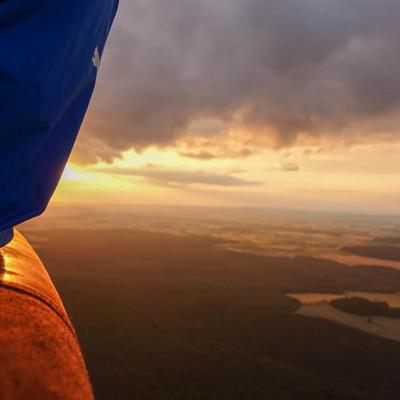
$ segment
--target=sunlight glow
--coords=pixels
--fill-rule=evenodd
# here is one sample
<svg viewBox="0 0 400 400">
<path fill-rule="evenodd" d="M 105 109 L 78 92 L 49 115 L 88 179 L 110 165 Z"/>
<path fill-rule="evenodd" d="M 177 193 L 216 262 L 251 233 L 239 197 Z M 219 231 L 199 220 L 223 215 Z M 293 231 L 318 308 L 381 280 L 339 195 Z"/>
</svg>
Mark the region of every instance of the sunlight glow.
<svg viewBox="0 0 400 400">
<path fill-rule="evenodd" d="M 323 149 L 307 147 L 293 147 L 289 149 L 267 149 L 241 157 L 196 158 L 185 154 L 187 147 L 181 148 L 179 144 L 165 148 L 151 147 L 141 152 L 128 151 L 111 164 L 103 163 L 87 166 L 68 163 L 53 202 L 132 204 L 152 204 L 216 206 L 279 206 L 304 209 L 365 210 L 372 212 L 380 209 L 384 197 L 388 212 L 400 212 L 398 200 L 400 189 L 397 183 L 400 176 L 399 144 L 366 145 L 355 146 L 345 149 L 341 148 Z"/>
</svg>

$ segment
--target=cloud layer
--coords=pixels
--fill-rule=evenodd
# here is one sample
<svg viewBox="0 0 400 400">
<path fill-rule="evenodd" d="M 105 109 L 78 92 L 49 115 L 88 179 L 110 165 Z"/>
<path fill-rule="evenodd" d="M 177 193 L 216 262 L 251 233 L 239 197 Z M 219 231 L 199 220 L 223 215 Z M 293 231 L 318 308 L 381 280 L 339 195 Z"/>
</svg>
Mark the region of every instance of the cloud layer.
<svg viewBox="0 0 400 400">
<path fill-rule="evenodd" d="M 262 184 L 259 182 L 246 180 L 235 177 L 229 174 L 224 174 L 210 173 L 199 170 L 200 171 L 188 171 L 173 169 L 168 169 L 151 166 L 143 168 L 121 168 L 113 167 L 98 169 L 99 172 L 129 177 L 138 177 L 145 178 L 157 184 L 169 186 L 184 186 L 194 184 L 198 184 L 215 186 L 228 187 L 253 186 Z"/>
<path fill-rule="evenodd" d="M 200 136 L 217 140 L 225 135 L 240 132 L 237 141 L 252 136 L 259 145 L 289 147 L 298 142 L 353 142 L 395 138 L 398 134 L 400 91 L 400 23 L 400 2 L 395 0 L 123 0 L 102 66 L 99 84 L 76 155 L 83 161 L 92 162 L 98 158 L 107 160 L 130 148 L 140 149 L 150 145 L 167 145 L 182 137 Z M 194 149 L 186 153 L 208 158 L 204 149 Z M 218 121 L 210 125 L 203 121 Z"/>
</svg>

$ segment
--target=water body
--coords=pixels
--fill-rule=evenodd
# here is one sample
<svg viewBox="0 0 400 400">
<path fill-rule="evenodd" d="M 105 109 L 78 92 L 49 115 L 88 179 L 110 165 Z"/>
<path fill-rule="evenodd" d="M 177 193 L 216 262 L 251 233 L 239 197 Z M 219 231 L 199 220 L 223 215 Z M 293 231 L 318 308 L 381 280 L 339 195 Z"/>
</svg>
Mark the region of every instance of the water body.
<svg viewBox="0 0 400 400">
<path fill-rule="evenodd" d="M 400 308 L 400 293 L 395 293 L 393 294 L 385 293 L 363 292 L 355 291 L 348 291 L 341 294 L 317 293 L 294 293 L 288 294 L 288 296 L 296 299 L 304 305 L 311 304 L 327 302 L 340 298 L 344 298 L 359 297 L 364 298 L 370 301 L 376 301 L 383 302 L 387 303 L 390 307 L 396 307 Z"/>
<path fill-rule="evenodd" d="M 326 259 L 350 266 L 360 265 L 369 266 L 375 266 L 386 267 L 400 270 L 400 261 L 389 260 L 385 260 L 376 258 L 366 257 L 357 255 L 338 253 L 324 253 L 319 256 L 319 258 Z"/>
<path fill-rule="evenodd" d="M 342 294 L 312 293 L 294 293 L 288 294 L 289 297 L 294 298 L 302 303 L 302 307 L 295 312 L 304 316 L 327 319 L 346 326 L 360 330 L 369 334 L 393 340 L 400 342 L 400 320 L 386 317 L 378 317 L 368 318 L 361 316 L 351 314 L 337 309 L 331 306 L 329 302 L 335 299 L 342 298 L 360 297 L 372 301 L 378 301 L 387 303 L 391 307 L 400 307 L 400 293 L 391 294 L 383 293 L 349 291 Z"/>
<path fill-rule="evenodd" d="M 369 334 L 400 342 L 400 320 L 386 317 L 378 317 L 368 318 L 361 316 L 350 314 L 336 309 L 326 302 L 319 302 L 321 303 L 303 304 L 302 306 L 296 313 L 304 316 L 327 319 L 346 326 L 360 330 Z"/>
</svg>

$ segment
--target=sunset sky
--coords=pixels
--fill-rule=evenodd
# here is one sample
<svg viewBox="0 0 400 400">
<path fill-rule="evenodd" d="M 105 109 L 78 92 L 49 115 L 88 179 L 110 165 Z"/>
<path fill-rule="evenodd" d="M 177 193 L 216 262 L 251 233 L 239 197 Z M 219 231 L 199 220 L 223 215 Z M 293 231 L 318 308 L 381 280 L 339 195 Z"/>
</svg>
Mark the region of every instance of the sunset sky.
<svg viewBox="0 0 400 400">
<path fill-rule="evenodd" d="M 337 210 L 379 213 L 400 213 L 400 72 L 400 26 L 398 22 L 400 2 L 395 0 L 203 0 L 123 0 L 103 59 L 96 92 L 73 154 L 53 202 L 148 204 L 169 204 L 285 207 L 324 210 Z"/>
</svg>

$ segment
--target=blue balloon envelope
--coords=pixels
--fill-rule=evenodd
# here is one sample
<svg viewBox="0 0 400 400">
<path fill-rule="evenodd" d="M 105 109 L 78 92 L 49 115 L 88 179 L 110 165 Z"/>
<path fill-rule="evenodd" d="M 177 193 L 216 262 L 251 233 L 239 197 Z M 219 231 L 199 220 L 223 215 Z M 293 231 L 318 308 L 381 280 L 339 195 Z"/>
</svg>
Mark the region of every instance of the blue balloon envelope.
<svg viewBox="0 0 400 400">
<path fill-rule="evenodd" d="M 92 94 L 101 57 L 118 5 L 118 0 L 8 0 L 0 3 L 0 193 L 0 246 L 9 240 L 12 227 L 43 212 L 56 187 L 71 151 Z"/>
</svg>

